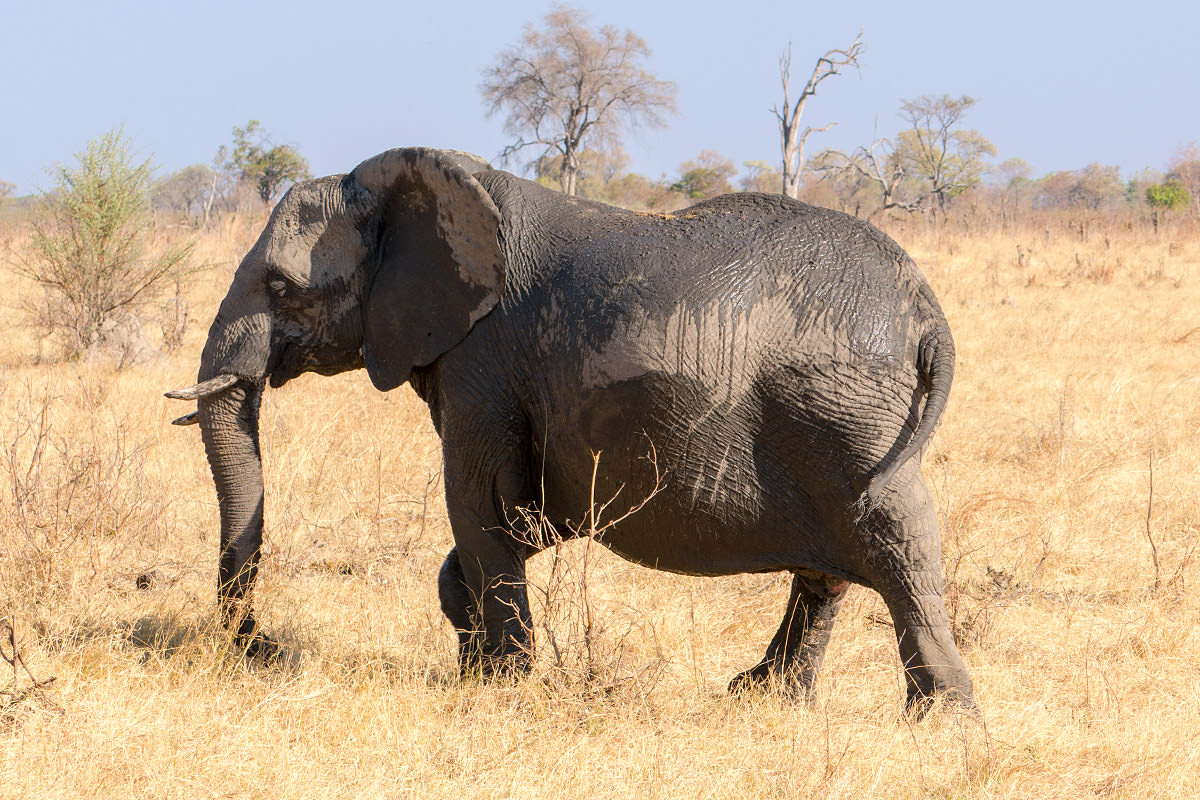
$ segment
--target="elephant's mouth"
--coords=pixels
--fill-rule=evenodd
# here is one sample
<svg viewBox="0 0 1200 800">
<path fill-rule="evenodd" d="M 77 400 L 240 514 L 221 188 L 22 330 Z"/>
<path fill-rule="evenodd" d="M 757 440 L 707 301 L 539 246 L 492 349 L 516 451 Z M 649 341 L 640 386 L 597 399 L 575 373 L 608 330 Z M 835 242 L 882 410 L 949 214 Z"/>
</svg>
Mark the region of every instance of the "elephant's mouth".
<svg viewBox="0 0 1200 800">
<path fill-rule="evenodd" d="M 270 386 L 276 389 L 307 371 L 326 376 L 331 376 L 350 370 L 362 368 L 364 364 L 360 349 L 350 353 L 343 352 L 340 348 L 328 346 L 314 348 L 286 339 L 280 339 L 272 349 L 272 356 L 267 365 Z"/>
<path fill-rule="evenodd" d="M 272 348 L 272 355 L 267 365 L 267 372 L 270 386 L 275 389 L 280 387 L 303 372 L 304 368 L 302 362 L 303 351 L 290 342 L 280 341 Z"/>
</svg>

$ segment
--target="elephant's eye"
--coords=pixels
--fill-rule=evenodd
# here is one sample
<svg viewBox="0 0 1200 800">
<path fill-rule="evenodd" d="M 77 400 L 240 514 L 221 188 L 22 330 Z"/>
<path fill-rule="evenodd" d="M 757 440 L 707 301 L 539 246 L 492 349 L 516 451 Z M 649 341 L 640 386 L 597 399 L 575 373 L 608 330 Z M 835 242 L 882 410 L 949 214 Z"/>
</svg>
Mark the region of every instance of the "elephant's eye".
<svg viewBox="0 0 1200 800">
<path fill-rule="evenodd" d="M 267 285 L 270 292 L 276 297 L 281 299 L 287 296 L 288 287 L 286 282 L 280 278 L 275 278 L 270 280 L 269 280 Z"/>
</svg>

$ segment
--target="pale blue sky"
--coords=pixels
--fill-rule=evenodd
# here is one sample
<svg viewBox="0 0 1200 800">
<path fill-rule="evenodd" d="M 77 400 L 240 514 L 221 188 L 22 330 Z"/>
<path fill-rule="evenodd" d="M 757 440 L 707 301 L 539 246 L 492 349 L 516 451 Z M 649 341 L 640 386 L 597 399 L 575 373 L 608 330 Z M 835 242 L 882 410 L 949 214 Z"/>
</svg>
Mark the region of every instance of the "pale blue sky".
<svg viewBox="0 0 1200 800">
<path fill-rule="evenodd" d="M 881 136 L 896 133 L 900 100 L 924 94 L 969 94 L 979 99 L 967 122 L 995 142 L 1000 160 L 1021 156 L 1040 173 L 1101 162 L 1131 173 L 1146 167 L 1162 168 L 1180 146 L 1200 138 L 1200 4 L 1194 0 L 947 2 L 867 2 L 606 0 L 574 3 L 590 10 L 592 22 L 633 28 L 652 48 L 651 71 L 678 84 L 680 113 L 667 127 L 626 137 L 633 169 L 656 179 L 707 148 L 737 160 L 778 160 L 778 134 L 769 108 L 779 100 L 778 56 L 791 40 L 797 81 L 803 81 L 819 53 L 848 44 L 862 27 L 867 47 L 860 76 L 852 72 L 826 82 L 805 115 L 808 125 L 839 124 L 812 138 L 810 150 L 833 146 L 849 149 L 869 142 L 877 119 Z M 5 65 L 0 107 L 0 177 L 27 193 L 50 185 L 45 168 L 69 159 L 91 138 L 120 125 L 163 172 L 210 160 L 234 127 L 257 117 L 276 140 L 297 145 L 318 175 L 346 172 L 361 160 L 393 146 L 422 145 L 465 149 L 492 159 L 507 141 L 498 118 L 488 119 L 478 91 L 482 71 L 502 48 L 518 41 L 523 23 L 543 17 L 551 2 L 372 2 L 368 0 L 265 2 L 218 0 L 191 2 L 0 0 L 0 46 Z"/>
</svg>

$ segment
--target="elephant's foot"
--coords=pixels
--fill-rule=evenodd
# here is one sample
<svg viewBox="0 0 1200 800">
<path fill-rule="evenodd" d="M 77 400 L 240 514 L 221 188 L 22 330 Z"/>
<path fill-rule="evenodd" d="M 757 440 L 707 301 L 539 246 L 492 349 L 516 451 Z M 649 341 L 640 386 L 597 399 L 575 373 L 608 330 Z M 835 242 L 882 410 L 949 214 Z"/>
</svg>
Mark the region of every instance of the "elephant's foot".
<svg viewBox="0 0 1200 800">
<path fill-rule="evenodd" d="M 279 659 L 282 654 L 282 647 L 273 639 L 262 633 L 253 617 L 248 614 L 242 618 L 233 637 L 233 643 L 236 651 L 249 660 L 269 664 Z"/>
<path fill-rule="evenodd" d="M 481 641 L 482 637 L 460 632 L 459 664 L 460 676 L 464 678 L 477 678 L 485 680 L 522 677 L 532 671 L 532 654 L 529 647 L 510 642 L 507 647 L 489 646 Z"/>
<path fill-rule="evenodd" d="M 754 667 L 738 674 L 730 682 L 728 688 L 729 693 L 736 694 L 747 692 L 761 692 L 767 690 L 771 674 L 770 665 L 763 661 Z"/>
<path fill-rule="evenodd" d="M 259 632 L 247 640 L 238 639 L 238 646 L 247 659 L 263 663 L 273 663 L 281 657 L 283 649 L 275 640 Z"/>
<path fill-rule="evenodd" d="M 759 664 L 735 677 L 728 688 L 734 693 L 745 691 L 775 691 L 795 700 L 811 702 L 814 697 L 815 683 L 836 617 L 848 589 L 848 582 L 827 574 L 801 569 L 793 574 L 790 596 L 786 614 Z"/>
<path fill-rule="evenodd" d="M 909 682 L 904 708 L 905 716 L 914 721 L 918 721 L 925 717 L 939 702 L 946 707 L 977 717 L 981 715 L 981 711 L 975 700 L 970 680 L 964 685 L 944 685 L 931 688 L 923 688 L 913 681 Z"/>
<path fill-rule="evenodd" d="M 907 631 L 910 635 L 901 638 L 901 650 L 906 656 L 905 680 L 906 684 L 905 715 L 918 721 L 938 703 L 974 714 L 980 713 L 974 697 L 972 681 L 954 645 L 947 627 L 925 628 L 914 626 Z"/>
<path fill-rule="evenodd" d="M 764 661 L 752 668 L 736 675 L 729 684 L 728 691 L 732 694 L 777 692 L 791 699 L 802 701 L 811 701 L 814 695 L 815 675 L 808 670 L 788 670 L 785 675 L 774 662 Z"/>
<path fill-rule="evenodd" d="M 517 679 L 529 674 L 532 670 L 532 663 L 527 659 L 508 657 L 492 657 L 488 658 L 467 660 L 460 659 L 459 667 L 460 677 L 465 680 L 500 681 L 508 679 Z"/>
</svg>

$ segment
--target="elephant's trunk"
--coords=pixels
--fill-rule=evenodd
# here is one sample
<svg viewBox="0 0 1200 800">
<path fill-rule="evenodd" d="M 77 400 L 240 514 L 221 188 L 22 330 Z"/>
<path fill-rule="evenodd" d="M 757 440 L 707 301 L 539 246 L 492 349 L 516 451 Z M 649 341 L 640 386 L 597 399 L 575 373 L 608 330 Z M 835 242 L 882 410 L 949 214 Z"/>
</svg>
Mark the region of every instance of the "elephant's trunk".
<svg viewBox="0 0 1200 800">
<path fill-rule="evenodd" d="M 262 538 L 264 485 L 259 442 L 259 412 L 262 384 L 242 382 L 223 393 L 200 400 L 198 410 L 201 433 L 217 492 L 221 525 L 218 588 L 223 620 L 227 626 L 235 627 L 244 645 L 254 637 L 255 625 L 250 609 L 251 591 L 255 577 Z"/>
<path fill-rule="evenodd" d="M 198 399 L 197 419 L 216 488 L 221 524 L 218 587 L 222 615 L 225 625 L 236 628 L 241 647 L 251 647 L 258 639 L 249 604 L 262 540 L 264 484 L 259 441 L 259 406 L 271 353 L 271 319 L 265 303 L 240 269 L 211 329 L 202 355 L 197 386 L 175 394 Z"/>
</svg>

